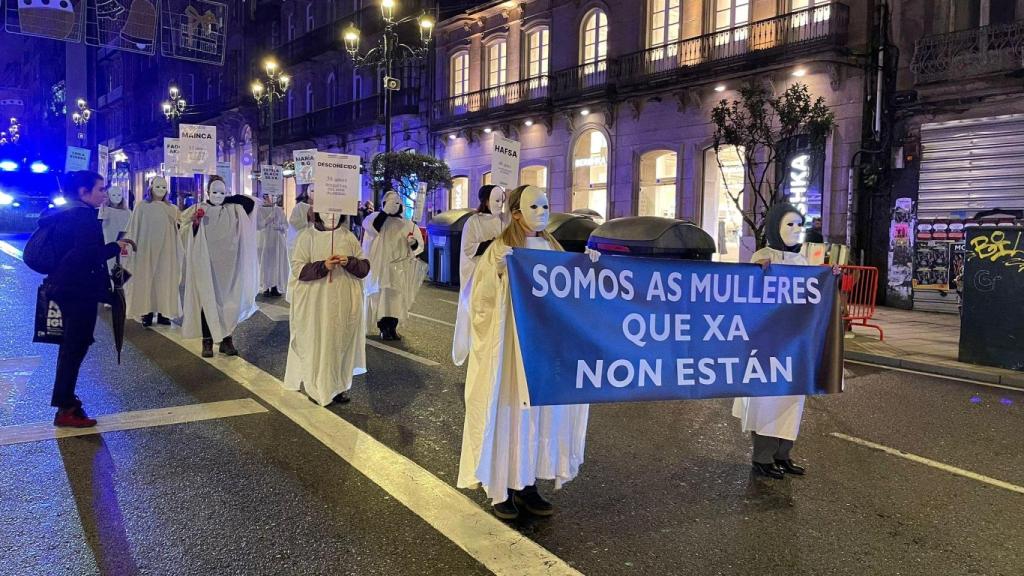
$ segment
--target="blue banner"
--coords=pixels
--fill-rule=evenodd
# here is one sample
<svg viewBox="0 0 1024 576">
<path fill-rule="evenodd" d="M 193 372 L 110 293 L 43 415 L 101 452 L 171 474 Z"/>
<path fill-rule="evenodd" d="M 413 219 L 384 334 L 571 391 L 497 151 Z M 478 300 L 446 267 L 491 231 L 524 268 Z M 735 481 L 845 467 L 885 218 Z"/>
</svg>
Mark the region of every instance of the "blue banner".
<svg viewBox="0 0 1024 576">
<path fill-rule="evenodd" d="M 842 336 L 837 297 L 837 281 L 829 267 L 772 265 L 766 273 L 757 265 L 654 259 L 605 255 L 595 264 L 584 254 L 516 249 L 507 261 L 515 320 L 532 405 L 552 405 L 713 398 L 821 394 L 841 391 Z"/>
</svg>

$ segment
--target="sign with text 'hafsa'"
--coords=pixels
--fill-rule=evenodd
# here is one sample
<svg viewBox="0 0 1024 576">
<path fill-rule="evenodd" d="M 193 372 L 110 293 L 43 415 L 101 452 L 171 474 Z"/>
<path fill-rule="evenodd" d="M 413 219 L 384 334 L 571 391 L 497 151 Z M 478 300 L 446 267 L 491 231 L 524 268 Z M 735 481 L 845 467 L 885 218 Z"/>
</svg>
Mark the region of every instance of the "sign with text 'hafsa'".
<svg viewBox="0 0 1024 576">
<path fill-rule="evenodd" d="M 829 267 L 773 265 L 765 272 L 757 265 L 668 260 L 605 255 L 595 264 L 582 254 L 518 249 L 507 259 L 513 309 L 531 405 L 557 405 L 639 401 L 822 394 L 842 391 L 842 335 L 837 280 Z"/>
<path fill-rule="evenodd" d="M 205 174 L 209 175 L 216 174 L 216 126 L 210 126 L 186 124 L 180 124 L 179 129 L 179 142 L 181 146 L 179 164 L 186 173 Z"/>
<path fill-rule="evenodd" d="M 321 214 L 346 215 L 357 215 L 361 184 L 360 167 L 360 156 L 321 152 L 315 152 L 313 183 L 315 187 L 314 209 Z"/>
<path fill-rule="evenodd" d="M 315 157 L 316 149 L 307 149 L 305 150 L 297 150 L 293 151 L 294 168 L 295 172 L 296 185 L 305 185 L 313 183 L 313 168 Z"/>
<path fill-rule="evenodd" d="M 511 190 L 518 186 L 521 144 L 517 141 L 505 138 L 496 134 L 493 138 L 492 159 L 492 184 Z"/>
<path fill-rule="evenodd" d="M 260 169 L 260 178 L 262 196 L 279 197 L 283 194 L 283 167 L 274 165 L 262 165 Z"/>
<path fill-rule="evenodd" d="M 91 156 L 91 150 L 72 146 L 68 146 L 66 154 L 65 172 L 68 173 L 77 171 L 88 170 L 89 168 Z"/>
</svg>

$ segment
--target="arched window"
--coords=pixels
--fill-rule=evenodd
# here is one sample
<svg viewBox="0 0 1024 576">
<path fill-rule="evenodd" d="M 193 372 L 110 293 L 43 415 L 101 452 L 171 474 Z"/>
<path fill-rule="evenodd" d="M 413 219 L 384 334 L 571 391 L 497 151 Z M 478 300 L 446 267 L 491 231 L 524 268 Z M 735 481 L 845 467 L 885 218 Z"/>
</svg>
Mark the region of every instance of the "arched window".
<svg viewBox="0 0 1024 576">
<path fill-rule="evenodd" d="M 315 18 L 313 6 L 313 2 L 311 1 L 306 4 L 305 9 L 305 21 L 306 27 L 305 29 L 307 33 L 315 29 Z"/>
<path fill-rule="evenodd" d="M 675 43 L 679 40 L 681 30 L 680 5 L 682 0 L 649 0 L 648 7 L 648 46 L 653 48 Z"/>
<path fill-rule="evenodd" d="M 608 142 L 603 132 L 595 129 L 589 129 L 582 134 L 577 141 L 573 153 L 573 186 L 572 209 L 592 209 L 607 218 L 608 199 L 607 195 L 609 155 Z"/>
<path fill-rule="evenodd" d="M 642 155 L 640 161 L 640 172 L 637 216 L 655 216 L 671 218 L 676 218 L 677 179 L 676 181 L 677 154 L 669 150 L 656 150 Z"/>
<path fill-rule="evenodd" d="M 331 71 L 326 81 L 326 103 L 328 107 L 333 107 L 337 105 L 336 78 L 335 74 Z"/>
<path fill-rule="evenodd" d="M 549 72 L 549 42 L 550 36 L 548 27 L 538 27 L 530 30 L 526 36 L 527 74 L 527 78 L 538 78 L 546 76 Z"/>
<path fill-rule="evenodd" d="M 312 82 L 307 82 L 305 90 L 305 109 L 306 113 L 314 112 L 315 98 Z"/>
<path fill-rule="evenodd" d="M 581 53 L 581 64 L 585 66 L 584 73 L 591 74 L 604 71 L 606 67 L 608 30 L 608 21 L 606 13 L 598 8 L 588 13 L 584 19 L 582 28 Z"/>
<path fill-rule="evenodd" d="M 295 39 L 295 30 L 294 13 L 288 13 L 286 21 L 286 30 L 285 34 L 287 43 Z"/>
<path fill-rule="evenodd" d="M 485 75 L 487 88 L 495 88 L 503 85 L 507 83 L 508 64 L 507 51 L 507 43 L 503 38 L 488 45 L 486 50 Z"/>
<path fill-rule="evenodd" d="M 463 50 L 452 55 L 450 62 L 450 85 L 449 96 L 454 97 L 463 96 L 469 92 L 469 51 Z"/>
</svg>

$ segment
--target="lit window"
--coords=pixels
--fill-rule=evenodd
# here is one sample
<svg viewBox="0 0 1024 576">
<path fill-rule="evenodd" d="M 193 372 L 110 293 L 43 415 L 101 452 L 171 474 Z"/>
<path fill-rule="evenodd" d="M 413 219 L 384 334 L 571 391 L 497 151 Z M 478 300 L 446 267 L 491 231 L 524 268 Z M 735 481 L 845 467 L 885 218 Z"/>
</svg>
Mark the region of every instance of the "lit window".
<svg viewBox="0 0 1024 576">
<path fill-rule="evenodd" d="M 729 42 L 745 40 L 748 34 L 745 25 L 749 23 L 750 9 L 750 0 L 716 0 L 715 31 L 730 31 L 725 34 L 716 35 L 716 44 L 724 44 Z M 730 30 L 738 27 L 738 30 Z"/>
<path fill-rule="evenodd" d="M 451 74 L 450 96 L 455 97 L 465 95 L 469 90 L 469 53 L 464 51 L 456 54 L 452 57 L 450 66 Z"/>
<path fill-rule="evenodd" d="M 678 41 L 680 37 L 680 0 L 651 0 L 649 4 L 650 8 L 649 33 L 649 47 L 663 46 Z"/>
<path fill-rule="evenodd" d="M 588 69 L 588 73 L 604 69 L 604 62 L 607 57 L 607 45 L 608 27 L 607 16 L 602 10 L 594 10 L 588 14 L 584 22 L 582 48 L 582 65 L 592 64 L 592 68 Z"/>
<path fill-rule="evenodd" d="M 489 88 L 504 85 L 507 81 L 507 43 L 503 40 L 490 44 L 487 49 L 488 58 L 487 63 L 487 85 Z"/>
<path fill-rule="evenodd" d="M 549 69 L 549 28 L 539 28 L 529 32 L 527 36 L 527 45 L 528 65 L 527 74 L 528 78 L 536 78 L 548 75 Z"/>
</svg>

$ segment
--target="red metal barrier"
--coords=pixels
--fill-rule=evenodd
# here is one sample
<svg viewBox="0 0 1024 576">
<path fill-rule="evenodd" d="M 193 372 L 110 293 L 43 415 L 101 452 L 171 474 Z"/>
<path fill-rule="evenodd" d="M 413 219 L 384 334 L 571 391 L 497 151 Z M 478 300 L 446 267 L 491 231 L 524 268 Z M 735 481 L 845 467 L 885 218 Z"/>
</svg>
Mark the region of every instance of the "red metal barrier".
<svg viewBox="0 0 1024 576">
<path fill-rule="evenodd" d="M 884 331 L 879 325 L 869 323 L 875 313 L 878 282 L 878 269 L 874 267 L 844 265 L 840 267 L 842 274 L 840 287 L 843 300 L 843 319 L 848 326 L 863 326 L 876 329 L 879 333 L 880 340 L 884 340 Z"/>
</svg>

